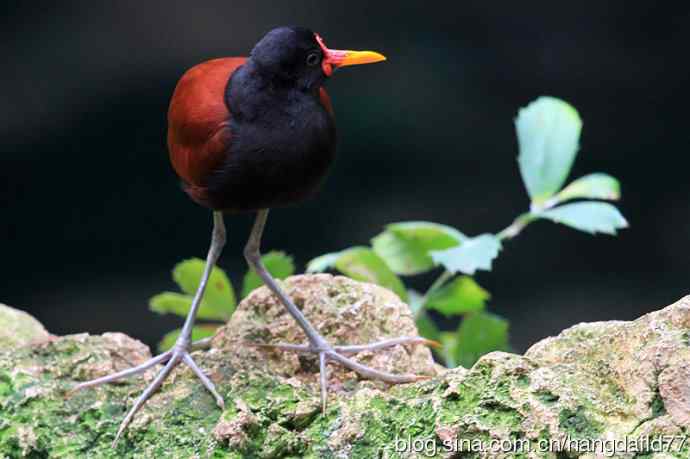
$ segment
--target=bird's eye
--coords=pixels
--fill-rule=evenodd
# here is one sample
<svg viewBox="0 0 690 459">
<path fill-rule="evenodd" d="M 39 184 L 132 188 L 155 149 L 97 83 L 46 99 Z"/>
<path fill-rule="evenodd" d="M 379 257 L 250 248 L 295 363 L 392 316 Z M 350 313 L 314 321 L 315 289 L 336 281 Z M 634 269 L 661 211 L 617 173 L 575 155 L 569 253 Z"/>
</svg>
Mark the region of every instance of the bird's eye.
<svg viewBox="0 0 690 459">
<path fill-rule="evenodd" d="M 306 61 L 307 65 L 312 66 L 314 66 L 318 64 L 320 60 L 320 54 L 316 52 L 312 52 L 307 55 Z"/>
</svg>

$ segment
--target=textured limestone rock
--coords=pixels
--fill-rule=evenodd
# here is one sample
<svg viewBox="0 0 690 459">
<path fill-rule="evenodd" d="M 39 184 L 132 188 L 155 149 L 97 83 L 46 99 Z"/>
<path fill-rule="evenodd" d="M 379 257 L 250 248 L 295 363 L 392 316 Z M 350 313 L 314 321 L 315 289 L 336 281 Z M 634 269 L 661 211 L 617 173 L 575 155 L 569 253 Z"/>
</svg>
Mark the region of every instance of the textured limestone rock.
<svg viewBox="0 0 690 459">
<path fill-rule="evenodd" d="M 357 282 L 345 277 L 318 274 L 306 276 L 295 276 L 283 284 L 286 291 L 315 327 L 334 345 L 363 344 L 401 336 L 418 336 L 409 307 L 390 291 L 376 285 Z M 318 379 L 318 359 L 314 356 L 289 352 L 251 345 L 255 343 L 271 344 L 284 343 L 307 344 L 306 337 L 274 295 L 266 288 L 256 290 L 240 304 L 230 321 L 215 337 L 212 347 L 224 350 L 233 368 L 249 371 L 261 370 L 288 380 L 295 384 L 309 384 L 317 391 Z M 428 348 L 418 345 L 394 346 L 378 352 L 363 352 L 353 357 L 359 362 L 380 370 L 396 373 L 411 373 L 433 376 L 439 371 Z M 336 364 L 329 364 L 330 374 L 329 381 L 332 391 L 352 391 L 361 385 L 383 388 L 385 384 L 359 380 L 357 374 Z"/>
<path fill-rule="evenodd" d="M 632 322 L 604 322 L 578 325 L 533 346 L 524 356 L 496 352 L 483 357 L 471 370 L 457 369 L 443 372 L 424 382 L 393 387 L 360 381 L 352 374 L 332 366 L 332 379 L 337 390 L 325 414 L 320 413 L 313 360 L 286 356 L 245 344 L 249 342 L 303 341 L 303 337 L 264 289 L 244 301 L 230 324 L 219 333 L 209 351 L 199 352 L 194 356 L 218 386 L 228 408 L 222 413 L 188 370 L 181 367 L 139 415 L 116 450 L 109 447 L 118 424 L 130 404 L 152 375 L 67 396 L 69 388 L 76 382 L 141 362 L 150 354 L 142 344 L 121 334 L 72 335 L 0 352 L 0 457 L 131 457 L 144 458 L 187 457 L 332 458 L 439 457 L 605 457 L 607 450 L 587 453 L 586 448 L 612 448 L 617 439 L 616 457 L 690 458 L 690 440 L 682 442 L 690 430 L 690 297 Z M 395 296 L 379 288 L 325 275 L 293 277 L 284 283 L 294 299 L 333 342 L 364 342 L 409 332 L 409 316 Z M 435 373 L 426 350 L 407 346 L 380 356 L 362 356 L 362 361 L 387 369 Z"/>
<path fill-rule="evenodd" d="M 0 349 L 15 348 L 31 343 L 47 339 L 50 336 L 41 323 L 25 312 L 15 309 L 0 303 Z"/>
</svg>

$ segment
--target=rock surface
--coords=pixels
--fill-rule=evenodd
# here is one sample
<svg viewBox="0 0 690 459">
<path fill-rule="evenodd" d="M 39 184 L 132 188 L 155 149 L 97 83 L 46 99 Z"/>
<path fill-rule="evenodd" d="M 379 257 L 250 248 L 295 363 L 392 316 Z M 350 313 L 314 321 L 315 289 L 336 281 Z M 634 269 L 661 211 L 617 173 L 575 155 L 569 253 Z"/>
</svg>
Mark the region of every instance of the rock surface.
<svg viewBox="0 0 690 459">
<path fill-rule="evenodd" d="M 0 349 L 6 349 L 20 347 L 34 342 L 38 342 L 49 338 L 50 336 L 41 323 L 28 314 L 20 310 L 12 308 L 0 303 Z"/>
<path fill-rule="evenodd" d="M 286 292 L 320 332 L 327 337 L 332 345 L 363 344 L 401 336 L 418 336 L 409 307 L 390 291 L 376 285 L 357 282 L 345 277 L 326 274 L 304 276 L 295 276 L 283 285 Z M 261 288 L 256 290 L 242 302 L 227 325 L 215 337 L 212 347 L 226 350 L 229 364 L 236 369 L 250 371 L 258 370 L 310 385 L 317 391 L 318 377 L 318 359 L 300 354 L 253 346 L 249 343 L 275 344 L 280 343 L 307 343 L 306 336 L 278 300 L 268 289 Z M 396 346 L 381 351 L 361 353 L 355 357 L 359 362 L 380 370 L 395 373 L 415 373 L 434 377 L 439 372 L 429 349 L 423 346 Z M 381 388 L 385 385 L 366 381 L 357 383 L 357 374 L 339 365 L 330 365 L 329 387 L 338 391 L 348 384 L 347 391 L 353 391 L 355 383 Z M 243 348 L 241 352 L 234 352 L 239 347 Z"/>
<path fill-rule="evenodd" d="M 180 368 L 138 415 L 116 450 L 109 445 L 126 409 L 154 374 L 67 396 L 74 383 L 145 361 L 150 351 L 141 343 L 117 332 L 94 337 L 84 334 L 46 339 L 0 351 L 0 457 L 94 457 L 179 458 L 200 457 L 258 458 L 513 457 L 603 457 L 616 446 L 615 457 L 690 458 L 690 403 L 690 297 L 635 321 L 580 324 L 535 345 L 523 356 L 497 352 L 485 356 L 471 370 L 457 369 L 439 372 L 424 347 L 397 347 L 379 355 L 361 355 L 362 362 L 392 371 L 414 371 L 436 376 L 426 381 L 393 387 L 360 380 L 352 373 L 331 365 L 332 392 L 326 414 L 320 412 L 314 360 L 251 346 L 246 342 L 302 342 L 304 338 L 265 289 L 259 289 L 242 303 L 229 324 L 218 333 L 210 350 L 196 353 L 194 358 L 216 383 L 228 406 L 222 413 L 187 368 Z M 290 277 L 284 284 L 296 302 L 333 343 L 364 342 L 415 332 L 406 306 L 385 289 L 327 275 Z M 604 452 L 586 452 L 599 446 Z"/>
</svg>

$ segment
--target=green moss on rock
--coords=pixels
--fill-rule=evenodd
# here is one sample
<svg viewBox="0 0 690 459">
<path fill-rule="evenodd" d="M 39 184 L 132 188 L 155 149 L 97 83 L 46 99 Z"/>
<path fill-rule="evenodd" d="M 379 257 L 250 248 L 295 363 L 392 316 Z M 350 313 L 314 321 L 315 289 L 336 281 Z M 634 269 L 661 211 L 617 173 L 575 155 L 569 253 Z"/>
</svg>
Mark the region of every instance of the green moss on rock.
<svg viewBox="0 0 690 459">
<path fill-rule="evenodd" d="M 563 409 L 559 415 L 559 427 L 573 439 L 593 439 L 598 438 L 602 431 L 601 424 L 591 419 L 586 415 L 587 411 L 583 406 L 579 406 L 574 410 L 567 408 Z"/>
<path fill-rule="evenodd" d="M 128 407 L 154 374 L 71 394 L 74 383 L 134 365 L 150 357 L 148 349 L 137 341 L 116 332 L 95 337 L 83 334 L 42 340 L 0 352 L 0 457 L 113 458 L 344 458 L 477 457 L 550 458 L 582 456 L 576 449 L 544 451 L 542 445 L 567 439 L 621 439 L 626 436 L 683 435 L 690 430 L 687 374 L 690 356 L 684 335 L 690 327 L 690 299 L 685 299 L 667 308 L 634 321 L 579 325 L 537 344 L 523 356 L 498 352 L 483 357 L 470 371 L 460 368 L 437 373 L 427 349 L 399 347 L 381 355 L 362 355 L 362 362 L 395 371 L 403 369 L 430 373 L 431 380 L 393 387 L 361 380 L 351 373 L 334 366 L 330 380 L 334 388 L 327 411 L 321 414 L 315 362 L 245 344 L 253 330 L 267 342 L 289 339 L 299 343 L 301 334 L 266 291 L 261 288 L 241 304 L 234 320 L 215 337 L 211 350 L 195 353 L 195 359 L 217 385 L 227 404 L 223 413 L 187 368 L 179 368 L 139 414 L 116 448 L 110 447 L 117 428 Z M 408 334 L 414 332 L 406 305 L 383 289 L 330 275 L 292 277 L 284 283 L 305 311 L 334 342 L 362 342 L 394 335 L 396 327 Z M 413 452 L 399 448 L 414 441 L 428 449 Z M 490 450 L 493 441 L 515 446 L 510 451 Z M 687 448 L 652 457 L 687 457 Z"/>
</svg>

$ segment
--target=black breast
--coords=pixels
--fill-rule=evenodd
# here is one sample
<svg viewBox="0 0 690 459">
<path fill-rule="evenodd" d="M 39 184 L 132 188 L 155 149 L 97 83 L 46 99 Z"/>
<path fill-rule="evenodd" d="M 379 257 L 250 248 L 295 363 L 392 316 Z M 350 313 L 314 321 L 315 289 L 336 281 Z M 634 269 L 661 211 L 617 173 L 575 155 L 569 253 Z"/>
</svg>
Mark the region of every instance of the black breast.
<svg viewBox="0 0 690 459">
<path fill-rule="evenodd" d="M 208 202 L 213 208 L 238 212 L 280 207 L 301 201 L 314 193 L 323 181 L 334 159 L 336 139 L 335 125 L 332 117 L 321 103 L 317 93 L 293 89 L 274 89 L 263 87 L 235 93 L 229 91 L 228 104 L 231 115 L 232 142 L 224 163 L 208 180 Z"/>
</svg>

